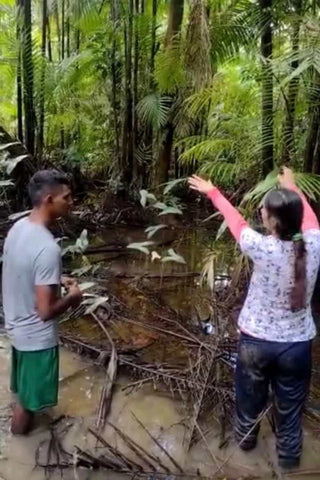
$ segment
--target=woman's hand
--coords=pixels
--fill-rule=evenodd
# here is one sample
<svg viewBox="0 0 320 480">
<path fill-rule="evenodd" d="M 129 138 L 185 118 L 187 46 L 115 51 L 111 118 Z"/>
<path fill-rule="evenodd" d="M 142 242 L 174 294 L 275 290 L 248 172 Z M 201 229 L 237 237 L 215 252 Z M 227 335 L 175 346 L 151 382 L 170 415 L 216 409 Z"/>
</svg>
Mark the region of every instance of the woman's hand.
<svg viewBox="0 0 320 480">
<path fill-rule="evenodd" d="M 196 175 L 194 175 L 188 179 L 188 181 L 190 188 L 204 194 L 206 194 L 214 188 L 214 187 L 211 181 L 207 181 Z"/>
<path fill-rule="evenodd" d="M 292 170 L 290 168 L 286 167 L 281 167 L 280 173 L 279 173 L 277 177 L 279 185 L 284 188 L 290 188 L 290 186 L 295 185 L 294 174 Z"/>
</svg>

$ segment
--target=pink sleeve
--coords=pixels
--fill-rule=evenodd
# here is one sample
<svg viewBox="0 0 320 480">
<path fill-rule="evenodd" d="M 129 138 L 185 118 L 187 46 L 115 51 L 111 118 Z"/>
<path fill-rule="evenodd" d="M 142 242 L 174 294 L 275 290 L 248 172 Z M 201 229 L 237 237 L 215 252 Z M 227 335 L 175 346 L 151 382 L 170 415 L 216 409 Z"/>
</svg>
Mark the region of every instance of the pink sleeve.
<svg viewBox="0 0 320 480">
<path fill-rule="evenodd" d="M 210 199 L 215 207 L 218 209 L 223 216 L 232 234 L 238 243 L 239 241 L 241 232 L 244 228 L 248 227 L 248 223 L 246 221 L 241 215 L 236 208 L 234 208 L 230 202 L 226 199 L 218 189 L 215 187 L 209 191 L 207 195 Z"/>
<path fill-rule="evenodd" d="M 311 229 L 319 229 L 319 223 L 317 218 L 314 212 L 308 202 L 306 198 L 298 187 L 294 184 L 292 184 L 289 188 L 294 191 L 300 196 L 301 200 L 302 200 L 304 213 L 303 214 L 303 218 L 301 230 L 304 232 Z"/>
</svg>

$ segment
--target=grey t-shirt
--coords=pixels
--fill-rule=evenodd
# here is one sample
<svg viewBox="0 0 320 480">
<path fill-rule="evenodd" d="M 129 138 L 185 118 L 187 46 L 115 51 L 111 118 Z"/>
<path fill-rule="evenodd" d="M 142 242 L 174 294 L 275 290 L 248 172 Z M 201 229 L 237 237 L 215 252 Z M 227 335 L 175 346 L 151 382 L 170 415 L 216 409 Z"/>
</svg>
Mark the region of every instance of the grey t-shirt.
<svg viewBox="0 0 320 480">
<path fill-rule="evenodd" d="M 36 224 L 26 218 L 17 222 L 10 230 L 4 244 L 2 282 L 3 302 L 5 321 L 5 325 L 8 331 L 13 345 L 17 350 L 26 351 L 34 351 L 55 347 L 58 343 L 58 326 L 56 320 L 43 321 L 36 312 L 35 303 L 35 286 L 48 285 L 60 285 L 61 271 L 61 251 L 51 233 L 43 226 Z"/>
</svg>

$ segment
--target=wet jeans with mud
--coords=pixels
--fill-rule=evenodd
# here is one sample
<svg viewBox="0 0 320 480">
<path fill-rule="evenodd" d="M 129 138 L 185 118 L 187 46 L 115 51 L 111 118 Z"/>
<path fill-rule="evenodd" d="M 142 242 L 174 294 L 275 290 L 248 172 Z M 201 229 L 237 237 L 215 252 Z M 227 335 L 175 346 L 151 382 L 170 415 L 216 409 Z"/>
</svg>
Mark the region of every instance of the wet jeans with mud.
<svg viewBox="0 0 320 480">
<path fill-rule="evenodd" d="M 311 341 L 304 342 L 286 343 L 266 341 L 252 337 L 242 333 L 240 338 L 238 358 L 236 372 L 236 417 L 235 434 L 238 442 L 242 441 L 241 447 L 248 451 L 256 446 L 259 425 L 254 426 L 267 405 L 270 385 L 273 392 L 278 456 L 280 465 L 289 467 L 298 465 L 302 449 L 302 411 L 309 387 L 311 372 Z"/>
</svg>

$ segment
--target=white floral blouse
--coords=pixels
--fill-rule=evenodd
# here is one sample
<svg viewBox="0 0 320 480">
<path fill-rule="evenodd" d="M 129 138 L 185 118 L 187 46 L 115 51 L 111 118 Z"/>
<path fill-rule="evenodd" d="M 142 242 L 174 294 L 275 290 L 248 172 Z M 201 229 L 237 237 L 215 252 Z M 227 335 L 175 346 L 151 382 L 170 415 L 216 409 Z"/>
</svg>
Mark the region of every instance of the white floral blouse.
<svg viewBox="0 0 320 480">
<path fill-rule="evenodd" d="M 320 260 L 320 229 L 312 229 L 305 231 L 303 235 L 307 252 L 306 266 L 307 286 L 307 308 L 292 313 L 290 306 L 290 293 L 293 287 L 294 275 L 294 263 L 293 242 L 280 240 L 272 236 L 265 236 L 258 233 L 248 226 L 241 230 L 239 242 L 242 252 L 252 259 L 254 267 L 246 300 L 240 314 L 238 323 L 241 330 L 246 333 L 264 340 L 282 342 L 295 342 L 311 340 L 315 335 L 316 331 L 311 311 L 311 299 L 317 276 Z"/>
</svg>

